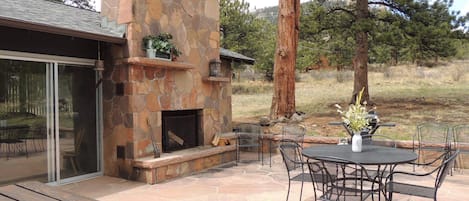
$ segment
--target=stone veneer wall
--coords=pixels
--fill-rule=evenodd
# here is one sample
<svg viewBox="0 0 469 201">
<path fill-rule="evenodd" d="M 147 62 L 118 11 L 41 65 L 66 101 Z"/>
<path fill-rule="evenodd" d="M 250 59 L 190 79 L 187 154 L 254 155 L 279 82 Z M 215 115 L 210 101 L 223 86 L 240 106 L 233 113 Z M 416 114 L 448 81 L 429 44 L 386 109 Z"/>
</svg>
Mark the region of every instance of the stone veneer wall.
<svg viewBox="0 0 469 201">
<path fill-rule="evenodd" d="M 204 144 L 208 145 L 216 133 L 231 131 L 231 86 L 229 82 L 215 82 L 203 81 L 203 77 L 208 76 L 208 64 L 211 59 L 219 58 L 219 9 L 217 0 L 102 0 L 102 15 L 121 24 L 127 24 L 127 46 L 113 46 L 107 49 L 105 59 L 105 67 L 103 83 L 104 154 L 105 175 L 117 176 L 128 178 L 132 176 L 133 169 L 131 164 L 134 159 L 152 155 L 153 150 L 150 135 L 154 135 L 161 151 L 161 111 L 172 110 L 202 109 L 202 129 L 204 133 Z M 178 62 L 190 63 L 195 68 L 190 70 L 178 70 L 139 65 L 129 65 L 118 61 L 121 59 L 131 57 L 143 57 L 145 53 L 142 49 L 142 38 L 147 35 L 161 32 L 172 33 L 175 44 L 184 53 L 178 58 Z M 118 146 L 124 154 L 123 158 L 118 158 Z"/>
</svg>

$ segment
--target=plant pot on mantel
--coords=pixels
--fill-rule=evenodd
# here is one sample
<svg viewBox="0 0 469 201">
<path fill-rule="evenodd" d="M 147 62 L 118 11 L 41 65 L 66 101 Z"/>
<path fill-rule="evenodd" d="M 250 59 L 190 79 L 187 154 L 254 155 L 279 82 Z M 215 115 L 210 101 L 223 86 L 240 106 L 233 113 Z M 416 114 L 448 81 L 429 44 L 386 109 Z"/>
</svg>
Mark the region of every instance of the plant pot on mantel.
<svg viewBox="0 0 469 201">
<path fill-rule="evenodd" d="M 164 60 L 171 61 L 171 54 L 167 53 L 155 52 L 155 58 L 158 59 Z"/>
<path fill-rule="evenodd" d="M 146 49 L 146 54 L 147 58 L 152 58 L 152 59 L 156 57 L 155 53 L 156 55 L 156 50 L 154 49 Z"/>
</svg>

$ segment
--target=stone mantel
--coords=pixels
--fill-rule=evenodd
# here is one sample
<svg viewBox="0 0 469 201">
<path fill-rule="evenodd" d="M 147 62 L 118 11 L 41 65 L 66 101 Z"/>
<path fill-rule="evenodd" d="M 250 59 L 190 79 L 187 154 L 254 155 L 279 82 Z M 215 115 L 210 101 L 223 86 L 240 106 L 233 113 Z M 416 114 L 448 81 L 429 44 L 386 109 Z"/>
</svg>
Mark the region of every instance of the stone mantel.
<svg viewBox="0 0 469 201">
<path fill-rule="evenodd" d="M 187 63 L 171 61 L 169 61 L 158 59 L 152 59 L 144 57 L 132 57 L 128 58 L 122 59 L 116 61 L 116 65 L 123 64 L 128 64 L 139 65 L 147 67 L 163 68 L 167 69 L 178 70 L 187 70 L 194 69 L 194 65 Z"/>
</svg>

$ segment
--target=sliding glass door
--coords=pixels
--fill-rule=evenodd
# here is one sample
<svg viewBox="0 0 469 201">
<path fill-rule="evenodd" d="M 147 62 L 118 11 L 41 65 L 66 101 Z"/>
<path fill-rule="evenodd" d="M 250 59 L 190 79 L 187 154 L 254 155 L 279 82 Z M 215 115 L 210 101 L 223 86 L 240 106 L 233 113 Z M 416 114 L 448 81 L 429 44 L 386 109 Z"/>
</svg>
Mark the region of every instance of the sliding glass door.
<svg viewBox="0 0 469 201">
<path fill-rule="evenodd" d="M 58 108 L 59 132 L 59 159 L 61 160 L 60 173 L 60 178 L 67 178 L 95 172 L 98 172 L 97 139 L 96 101 L 95 70 L 81 66 L 64 65 L 60 64 L 58 67 Z"/>
<path fill-rule="evenodd" d="M 47 93 L 46 81 L 48 64 L 41 62 L 22 61 L 12 60 L 0 59 L 0 175 L 0 185 L 6 183 L 10 183 L 26 179 L 32 179 L 45 182 L 49 181 L 48 157 L 49 145 L 49 141 L 53 140 L 47 131 L 47 117 L 48 113 L 47 104 L 49 100 L 46 95 Z"/>
<path fill-rule="evenodd" d="M 97 112 L 99 107 L 97 105 L 99 94 L 99 89 L 96 85 L 96 73 L 90 66 L 46 61 L 30 61 L 18 59 L 8 59 L 2 58 L 0 64 L 0 185 L 8 184 L 26 180 L 38 180 L 44 182 L 66 182 L 95 173 L 100 172 L 99 130 Z"/>
</svg>

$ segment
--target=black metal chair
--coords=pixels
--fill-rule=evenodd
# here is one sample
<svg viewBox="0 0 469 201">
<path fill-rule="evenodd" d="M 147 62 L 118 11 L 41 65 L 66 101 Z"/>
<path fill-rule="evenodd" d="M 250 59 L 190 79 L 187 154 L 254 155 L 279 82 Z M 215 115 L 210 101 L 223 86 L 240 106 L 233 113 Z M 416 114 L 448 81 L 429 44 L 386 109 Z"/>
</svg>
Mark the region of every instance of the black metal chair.
<svg viewBox="0 0 469 201">
<path fill-rule="evenodd" d="M 413 150 L 417 152 L 418 156 L 417 163 L 415 164 L 421 163 L 425 163 L 426 159 L 426 152 L 445 152 L 451 149 L 451 139 L 450 130 L 448 126 L 443 124 L 431 123 L 423 123 L 418 125 L 417 126 L 417 132 L 415 136 L 413 136 Z M 414 168 L 415 171 L 415 165 Z"/>
<path fill-rule="evenodd" d="M 469 151 L 469 125 L 458 125 L 454 127 L 453 128 L 454 149 L 459 149 L 461 153 L 468 153 Z M 463 155 L 466 155 L 464 154 L 460 154 L 456 160 L 455 163 L 455 168 L 462 169 L 467 168 L 464 165 Z"/>
<path fill-rule="evenodd" d="M 373 134 L 368 143 L 367 141 L 366 144 L 389 147 L 393 148 L 397 148 L 397 144 L 395 140 L 388 136 L 379 134 Z M 377 171 L 376 166 L 365 166 L 367 169 L 369 175 L 372 176 L 379 176 L 382 178 L 386 177 L 392 170 L 392 167 L 394 166 L 389 166 L 389 170 L 378 170 Z M 379 171 L 380 175 L 377 175 Z M 357 172 L 356 172 L 357 174 L 359 173 Z"/>
<path fill-rule="evenodd" d="M 397 148 L 397 144 L 395 140 L 392 138 L 388 136 L 379 134 L 374 134 L 372 137 L 371 142 L 370 144 L 379 146 L 383 146 L 388 147 Z"/>
<path fill-rule="evenodd" d="M 306 129 L 303 125 L 297 124 L 288 124 L 282 127 L 282 140 L 292 140 L 298 142 L 302 147 L 303 145 L 304 137 L 306 133 Z"/>
<path fill-rule="evenodd" d="M 364 200 L 374 193 L 378 193 L 382 190 L 378 180 L 373 176 L 369 175 L 366 168 L 360 164 L 346 159 L 327 156 L 316 159 L 321 163 L 310 163 L 309 167 L 311 174 L 321 174 L 323 179 L 312 179 L 315 184 L 315 190 L 319 189 L 323 192 L 321 196 L 317 196 L 317 192 L 315 192 L 315 200 L 331 201 L 334 200 L 347 200 L 357 198 L 361 200 Z M 350 171 L 359 171 L 359 174 L 351 174 Z M 355 167 L 357 168 L 350 168 Z"/>
<path fill-rule="evenodd" d="M 28 158 L 28 154 L 27 141 L 21 138 L 26 135 L 29 130 L 29 126 L 25 125 L 11 125 L 13 126 L 0 127 L 0 154 L 2 151 L 2 144 L 5 144 L 6 147 L 4 148 L 7 161 L 11 156 L 15 156 L 17 154 L 16 151 L 19 153 L 23 152 Z"/>
<path fill-rule="evenodd" d="M 444 153 L 439 157 L 431 162 L 422 165 L 430 166 L 434 168 L 432 170 L 424 173 L 415 173 L 411 172 L 395 171 L 388 175 L 386 179 L 386 200 L 392 200 L 393 193 L 396 193 L 409 195 L 428 198 L 431 198 L 436 201 L 437 197 L 438 190 L 443 183 L 446 177 L 449 173 L 454 164 L 456 158 L 461 151 L 457 150 L 453 152 L 451 150 Z M 416 178 L 413 181 L 421 180 L 421 177 L 429 176 L 436 173 L 435 181 L 433 186 L 426 186 L 394 181 L 396 175 L 405 175 L 410 176 Z M 435 167 L 431 166 L 438 161 L 442 161 L 441 164 Z"/>
<path fill-rule="evenodd" d="M 291 187 L 291 181 L 301 181 L 300 200 L 301 201 L 303 189 L 304 182 L 313 182 L 313 189 L 315 189 L 314 183 L 311 179 L 313 175 L 311 175 L 307 172 L 305 172 L 305 166 L 309 163 L 303 160 L 302 152 L 302 148 L 300 144 L 296 141 L 289 139 L 281 140 L 279 148 L 283 160 L 287 170 L 288 176 L 288 190 L 286 200 L 288 201 Z M 299 169 L 301 171 L 294 172 Z"/>
<path fill-rule="evenodd" d="M 263 160 L 262 147 L 262 127 L 259 125 L 255 124 L 243 123 L 244 124 L 240 124 L 235 128 L 237 138 L 236 149 L 236 163 L 240 162 L 240 158 L 241 150 L 253 151 L 251 150 L 254 149 L 257 151 L 257 160 Z"/>
<path fill-rule="evenodd" d="M 306 133 L 306 129 L 303 125 L 297 124 L 287 124 L 282 127 L 282 131 L 280 141 L 294 141 L 298 143 L 301 147 L 303 147 L 304 137 Z M 271 168 L 272 160 L 272 152 L 275 152 L 279 146 L 280 145 L 272 143 L 272 140 L 270 140 L 268 150 L 269 148 L 269 165 Z"/>
</svg>

